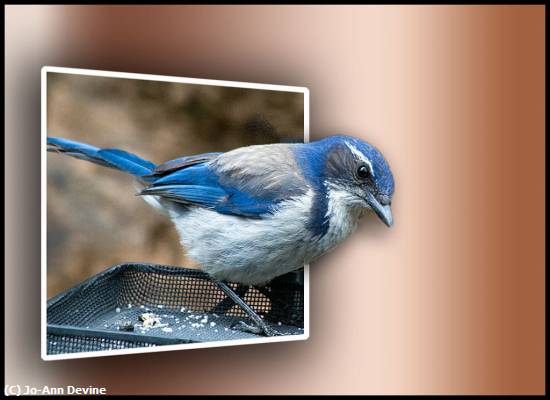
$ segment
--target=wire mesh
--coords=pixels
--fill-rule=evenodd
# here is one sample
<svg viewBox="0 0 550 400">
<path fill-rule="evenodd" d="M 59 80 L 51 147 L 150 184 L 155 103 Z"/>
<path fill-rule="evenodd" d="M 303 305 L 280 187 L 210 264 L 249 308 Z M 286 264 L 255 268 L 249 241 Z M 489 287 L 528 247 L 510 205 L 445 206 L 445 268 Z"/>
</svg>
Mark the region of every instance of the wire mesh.
<svg viewBox="0 0 550 400">
<path fill-rule="evenodd" d="M 190 343 L 257 338 L 257 334 L 239 328 L 239 321 L 254 325 L 245 312 L 222 292 L 207 274 L 197 270 L 153 264 L 128 263 L 115 266 L 50 299 L 47 306 L 47 354 L 55 354 L 155 346 L 167 344 Z M 303 271 L 297 271 L 276 278 L 267 286 L 250 288 L 232 283 L 228 285 L 270 326 L 283 335 L 303 335 L 304 310 Z"/>
</svg>

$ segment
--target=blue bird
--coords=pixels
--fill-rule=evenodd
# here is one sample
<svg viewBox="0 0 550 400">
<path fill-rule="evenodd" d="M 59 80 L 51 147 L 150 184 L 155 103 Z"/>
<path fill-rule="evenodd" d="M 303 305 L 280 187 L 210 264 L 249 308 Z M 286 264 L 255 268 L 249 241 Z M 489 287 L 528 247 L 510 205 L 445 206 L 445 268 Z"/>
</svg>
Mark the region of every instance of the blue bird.
<svg viewBox="0 0 550 400">
<path fill-rule="evenodd" d="M 348 136 L 338 135 L 306 144 L 301 143 L 257 145 L 238 148 L 224 153 L 208 153 L 178 158 L 157 166 L 151 162 L 119 149 L 103 149 L 61 138 L 47 137 L 48 150 L 89 161 L 133 175 L 140 186 L 138 194 L 173 221 L 189 258 L 197 263 L 217 281 L 227 281 L 250 285 L 262 285 L 281 275 L 301 268 L 340 243 L 356 229 L 359 219 L 368 211 L 372 211 L 388 226 L 392 225 L 391 201 L 394 191 L 394 179 L 388 163 L 375 147 L 361 140 Z"/>
</svg>

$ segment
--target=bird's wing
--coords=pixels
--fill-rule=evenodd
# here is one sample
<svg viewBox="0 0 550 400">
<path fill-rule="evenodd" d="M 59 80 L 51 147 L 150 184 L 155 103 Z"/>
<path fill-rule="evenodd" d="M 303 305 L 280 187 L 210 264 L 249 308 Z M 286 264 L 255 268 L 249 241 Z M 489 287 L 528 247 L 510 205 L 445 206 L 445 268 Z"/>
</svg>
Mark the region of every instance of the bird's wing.
<svg viewBox="0 0 550 400">
<path fill-rule="evenodd" d="M 245 147 L 211 157 L 207 161 L 189 163 L 176 160 L 171 166 L 175 166 L 176 162 L 186 165 L 178 169 L 170 168 L 171 172 L 159 174 L 150 185 L 141 192 L 142 195 L 157 195 L 178 203 L 197 205 L 214 209 L 221 213 L 257 218 L 273 211 L 280 202 L 307 192 L 307 185 L 296 164 L 291 145 L 285 144 L 263 145 Z M 202 159 L 199 154 L 195 159 Z"/>
<path fill-rule="evenodd" d="M 204 163 L 216 158 L 223 153 L 213 152 L 211 153 L 206 153 L 195 155 L 182 157 L 172 160 L 166 162 L 154 168 L 152 172 L 149 176 L 158 178 L 169 174 L 176 171 L 195 165 Z"/>
</svg>

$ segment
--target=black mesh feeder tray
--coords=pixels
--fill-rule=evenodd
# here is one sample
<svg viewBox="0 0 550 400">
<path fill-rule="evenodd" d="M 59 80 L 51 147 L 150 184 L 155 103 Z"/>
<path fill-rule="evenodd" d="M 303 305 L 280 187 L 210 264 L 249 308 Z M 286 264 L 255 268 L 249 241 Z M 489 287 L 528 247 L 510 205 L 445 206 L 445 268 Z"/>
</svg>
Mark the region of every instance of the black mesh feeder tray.
<svg viewBox="0 0 550 400">
<path fill-rule="evenodd" d="M 249 287 L 230 283 L 226 284 L 215 282 L 206 274 L 198 270 L 169 266 L 134 263 L 128 263 L 115 266 L 50 299 L 47 304 L 47 355 L 192 343 L 199 343 L 265 337 L 265 331 L 261 332 L 253 317 L 259 318 L 267 327 L 278 335 L 303 335 L 304 310 L 303 271 L 292 272 L 275 279 L 265 287 Z M 245 302 L 240 304 L 234 300 L 235 292 Z M 227 296 L 232 289 L 233 296 Z"/>
</svg>

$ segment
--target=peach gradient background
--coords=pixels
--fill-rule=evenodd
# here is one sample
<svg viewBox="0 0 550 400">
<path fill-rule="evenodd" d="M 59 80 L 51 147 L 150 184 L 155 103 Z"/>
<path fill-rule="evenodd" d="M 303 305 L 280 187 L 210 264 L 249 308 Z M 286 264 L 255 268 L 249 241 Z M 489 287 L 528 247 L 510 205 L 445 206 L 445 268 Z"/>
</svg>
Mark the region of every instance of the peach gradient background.
<svg viewBox="0 0 550 400">
<path fill-rule="evenodd" d="M 544 6 L 341 6 L 201 7 L 7 6 L 6 11 L 6 273 L 6 383 L 38 385 L 100 385 L 117 394 L 280 393 L 430 393 L 545 393 L 544 232 L 545 21 Z M 39 354 L 40 265 L 39 90 L 40 66 L 50 65 L 306 86 L 311 90 L 311 139 L 340 132 L 367 138 L 382 149 L 394 169 L 397 188 L 394 202 L 395 226 L 390 230 L 371 218 L 343 245 L 311 267 L 311 337 L 308 341 L 43 363 Z"/>
</svg>

